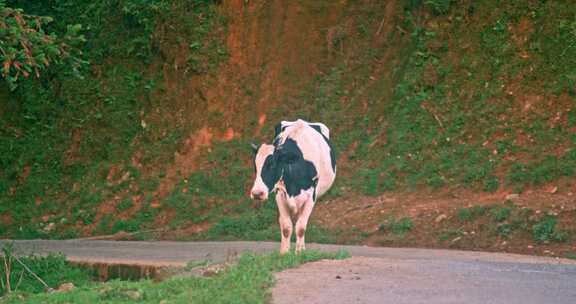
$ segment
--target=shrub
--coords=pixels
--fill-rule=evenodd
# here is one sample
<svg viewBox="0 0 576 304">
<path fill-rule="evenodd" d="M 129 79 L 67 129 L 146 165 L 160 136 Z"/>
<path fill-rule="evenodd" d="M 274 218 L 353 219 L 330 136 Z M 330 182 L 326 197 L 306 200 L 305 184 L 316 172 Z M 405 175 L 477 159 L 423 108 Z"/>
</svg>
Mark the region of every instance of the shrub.
<svg viewBox="0 0 576 304">
<path fill-rule="evenodd" d="M 402 235 L 408 232 L 412 229 L 414 225 L 413 221 L 409 218 L 405 217 L 398 220 L 393 218 L 388 219 L 384 223 L 379 226 L 379 230 L 383 232 L 391 232 L 394 234 L 398 235 Z"/>
<path fill-rule="evenodd" d="M 492 209 L 490 213 L 491 213 L 491 217 L 493 221 L 498 222 L 502 222 L 509 218 L 512 212 L 512 207 L 508 206 L 497 206 Z"/>
<path fill-rule="evenodd" d="M 467 208 L 463 208 L 457 211 L 457 217 L 460 221 L 465 222 L 474 220 L 482 216 L 486 213 L 487 209 L 485 206 L 474 206 Z"/>
<path fill-rule="evenodd" d="M 567 240 L 568 236 L 567 232 L 557 230 L 557 218 L 553 216 L 546 216 L 535 224 L 532 229 L 533 237 L 536 241 L 541 242 L 552 241 L 563 242 Z"/>
<path fill-rule="evenodd" d="M 14 249 L 11 245 L 5 245 L 2 249 L 3 254 L 0 258 L 0 296 L 8 292 L 7 287 L 8 286 L 6 278 L 8 273 L 10 284 L 10 291 L 16 291 L 32 293 L 39 293 L 44 291 L 45 287 L 39 280 L 31 275 L 21 264 L 24 264 L 47 284 L 51 288 L 58 287 L 60 284 L 69 282 L 77 286 L 87 285 L 90 281 L 90 277 L 87 271 L 78 267 L 74 267 L 68 263 L 63 255 L 34 256 L 34 255 L 19 258 L 20 262 L 16 259 Z"/>
</svg>

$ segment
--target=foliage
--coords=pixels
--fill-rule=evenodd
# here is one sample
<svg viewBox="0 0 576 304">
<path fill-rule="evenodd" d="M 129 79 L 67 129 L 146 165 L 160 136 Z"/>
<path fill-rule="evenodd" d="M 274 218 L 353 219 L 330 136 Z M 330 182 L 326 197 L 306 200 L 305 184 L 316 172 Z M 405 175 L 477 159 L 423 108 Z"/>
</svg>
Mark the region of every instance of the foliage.
<svg viewBox="0 0 576 304">
<path fill-rule="evenodd" d="M 458 219 L 462 222 L 465 222 L 472 221 L 482 216 L 486 213 L 487 209 L 487 207 L 483 206 L 474 206 L 472 207 L 459 209 L 456 214 Z"/>
<path fill-rule="evenodd" d="M 513 209 L 512 206 L 497 206 L 491 209 L 491 217 L 493 221 L 498 222 L 502 222 L 506 220 L 510 217 L 511 214 Z"/>
<path fill-rule="evenodd" d="M 90 279 L 88 272 L 83 269 L 70 265 L 62 255 L 34 256 L 19 257 L 20 262 L 16 261 L 14 249 L 9 245 L 5 245 L 2 249 L 3 254 L 0 258 L 0 296 L 6 294 L 8 285 L 6 278 L 9 277 L 12 292 L 29 293 L 40 293 L 45 291 L 45 287 L 31 274 L 22 266 L 21 262 L 25 265 L 46 283 L 49 287 L 54 288 L 58 287 L 61 283 L 73 283 L 75 286 L 80 287 L 89 285 Z"/>
<path fill-rule="evenodd" d="M 390 218 L 383 223 L 379 227 L 379 231 L 384 232 L 391 232 L 397 235 L 403 235 L 413 229 L 414 224 L 411 218 L 405 217 L 400 219 Z"/>
<path fill-rule="evenodd" d="M 231 303 L 267 303 L 270 299 L 270 288 L 273 283 L 273 273 L 305 263 L 325 259 L 341 259 L 348 258 L 349 254 L 345 252 L 327 253 L 316 251 L 305 251 L 298 254 L 290 253 L 281 256 L 278 252 L 265 255 L 243 254 L 235 265 L 224 271 L 212 277 L 173 277 L 158 283 L 150 281 L 131 282 L 115 281 L 85 288 L 80 288 L 64 293 L 33 295 L 22 294 L 9 296 L 3 303 L 20 303 L 22 299 L 17 296 L 24 296 L 27 303 L 153 303 L 164 301 L 171 303 Z"/>
<path fill-rule="evenodd" d="M 48 33 L 49 24 L 53 21 L 52 17 L 25 14 L 23 10 L 7 7 L 5 1 L 0 1 L 0 59 L 2 76 L 11 88 L 15 89 L 19 80 L 33 75 L 38 77 L 53 64 L 65 65 L 74 74 L 79 75 L 79 69 L 85 62 L 81 58 L 80 44 L 85 41 L 84 36 L 80 34 L 82 28 L 81 24 L 68 25 L 60 38 L 54 33 Z"/>
<path fill-rule="evenodd" d="M 436 14 L 442 15 L 448 13 L 448 11 L 453 0 L 428 0 L 424 1 L 425 5 L 430 7 Z"/>
<path fill-rule="evenodd" d="M 128 165 L 136 150 L 142 154 L 142 162 L 151 167 L 158 163 L 165 165 L 170 162 L 180 142 L 194 125 L 174 125 L 168 115 L 162 115 L 161 119 L 143 126 L 143 117 L 156 106 L 152 101 L 152 93 L 164 90 L 157 84 L 161 75 L 148 68 L 149 61 L 157 56 L 157 40 L 166 38 L 152 35 L 157 22 L 172 22 L 178 26 L 178 38 L 202 42 L 204 46 L 193 55 L 209 72 L 223 57 L 222 36 L 213 34 L 224 26 L 224 22 L 209 1 L 114 1 L 15 1 L 8 1 L 9 6 L 40 16 L 53 16 L 53 21 L 41 28 L 48 33 L 66 32 L 68 24 L 81 24 L 87 41 L 79 49 L 92 64 L 92 73 L 84 73 L 84 79 L 70 76 L 64 67 L 50 72 L 39 81 L 20 80 L 17 89 L 0 100 L 0 112 L 7 108 L 12 115 L 0 115 L 0 190 L 0 214 L 10 209 L 14 225 L 0 227 L 3 236 L 26 238 L 57 238 L 70 234 L 70 224 L 56 223 L 56 229 L 47 234 L 33 219 L 48 213 L 56 218 L 68 218 L 78 225 L 98 224 L 97 231 L 110 233 L 116 230 L 136 230 L 151 222 L 155 214 L 148 206 L 137 211 L 139 220 L 131 219 L 127 221 L 106 220 L 104 224 L 96 223 L 95 206 L 121 192 L 122 201 L 129 196 L 142 195 L 158 186 L 158 175 L 143 176 L 139 170 Z M 126 181 L 109 183 L 106 177 L 111 168 L 119 165 L 123 167 L 122 174 L 130 173 Z M 44 208 L 32 208 L 39 198 L 47 202 Z M 125 202 L 117 206 L 121 211 L 129 207 Z M 17 189 L 12 194 L 8 194 L 9 189 Z"/>
<path fill-rule="evenodd" d="M 556 217 L 547 215 L 535 224 L 533 225 L 532 230 L 533 237 L 535 241 L 542 242 L 555 241 L 560 242 L 565 242 L 568 238 L 568 234 L 565 232 L 557 229 L 557 225 L 558 221 Z"/>
</svg>

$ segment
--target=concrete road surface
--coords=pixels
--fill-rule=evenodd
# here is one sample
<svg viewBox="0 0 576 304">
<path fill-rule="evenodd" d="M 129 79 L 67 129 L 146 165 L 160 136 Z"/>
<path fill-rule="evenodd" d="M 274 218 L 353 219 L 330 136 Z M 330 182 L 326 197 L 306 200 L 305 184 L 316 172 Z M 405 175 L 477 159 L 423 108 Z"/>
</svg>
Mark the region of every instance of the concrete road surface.
<svg viewBox="0 0 576 304">
<path fill-rule="evenodd" d="M 576 261 L 569 260 L 508 254 L 441 250 L 385 248 L 310 244 L 309 247 L 326 251 L 347 250 L 354 257 L 341 261 L 322 261 L 287 270 L 276 275 L 277 283 L 273 291 L 274 303 L 461 303 L 520 303 L 525 304 L 536 303 L 551 304 L 576 303 Z M 219 262 L 231 259 L 243 252 L 269 252 L 278 248 L 278 244 L 269 242 L 140 242 L 67 240 L 63 241 L 15 241 L 14 246 L 22 253 L 37 253 L 60 252 L 65 254 L 70 261 L 157 266 L 182 266 L 192 260 L 210 260 Z"/>
<path fill-rule="evenodd" d="M 475 259 L 450 261 L 444 260 L 400 258 L 377 258 L 353 257 L 343 261 L 326 260 L 308 264 L 276 274 L 276 284 L 273 290 L 273 298 L 275 304 L 302 303 L 312 304 L 317 303 L 343 304 L 362 303 L 378 304 L 385 303 L 404 304 L 431 303 L 478 304 L 496 303 L 509 304 L 529 304 L 533 303 L 552 304 L 576 304 L 576 266 L 544 263 L 530 263 L 503 261 L 496 259 L 489 261 Z"/>
</svg>

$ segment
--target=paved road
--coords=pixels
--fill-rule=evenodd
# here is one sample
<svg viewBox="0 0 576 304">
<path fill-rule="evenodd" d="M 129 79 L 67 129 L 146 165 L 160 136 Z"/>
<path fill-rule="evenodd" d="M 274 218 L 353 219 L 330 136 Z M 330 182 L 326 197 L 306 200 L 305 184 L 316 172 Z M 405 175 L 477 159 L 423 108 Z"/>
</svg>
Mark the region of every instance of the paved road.
<svg viewBox="0 0 576 304">
<path fill-rule="evenodd" d="M 356 303 L 379 304 L 383 303 L 406 304 L 425 303 L 484 304 L 489 303 L 516 304 L 572 304 L 576 303 L 576 266 L 556 264 L 501 261 L 497 258 L 491 261 L 473 259 L 452 261 L 448 260 L 397 258 L 386 257 L 382 258 L 353 257 L 342 261 L 327 260 L 308 264 L 276 274 L 276 284 L 273 290 L 274 304 L 303 303 L 315 303 L 346 304 Z"/>
<path fill-rule="evenodd" d="M 576 261 L 508 254 L 438 250 L 386 248 L 310 244 L 309 247 L 327 251 L 348 250 L 354 258 L 341 261 L 323 261 L 309 264 L 277 274 L 277 283 L 273 291 L 274 303 L 460 303 L 526 303 L 576 303 Z M 227 260 L 243 252 L 269 252 L 278 248 L 278 244 L 269 242 L 134 242 L 69 240 L 65 241 L 15 241 L 15 246 L 22 253 L 62 252 L 72 261 L 157 266 L 184 266 L 188 261 L 209 259 L 218 262 Z"/>
</svg>

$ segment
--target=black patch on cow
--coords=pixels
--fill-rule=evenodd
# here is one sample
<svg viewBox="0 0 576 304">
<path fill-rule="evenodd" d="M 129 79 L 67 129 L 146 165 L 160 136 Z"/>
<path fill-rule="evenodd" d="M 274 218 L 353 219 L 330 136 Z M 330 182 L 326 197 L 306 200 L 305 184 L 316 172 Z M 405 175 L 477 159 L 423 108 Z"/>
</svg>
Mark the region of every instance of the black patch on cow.
<svg viewBox="0 0 576 304">
<path fill-rule="evenodd" d="M 279 123 L 275 126 L 274 131 L 274 136 L 275 138 L 279 136 L 278 135 L 284 131 L 288 126 L 282 126 L 282 123 Z"/>
<path fill-rule="evenodd" d="M 292 197 L 299 195 L 302 190 L 306 190 L 316 186 L 317 182 L 317 171 L 313 163 L 304 159 L 303 154 L 293 139 L 289 138 L 281 145 L 276 146 L 274 153 L 266 158 L 261 171 L 261 176 L 263 181 L 271 191 L 275 184 L 282 178 L 286 188 L 287 194 Z"/>
<path fill-rule="evenodd" d="M 274 146 L 278 146 L 280 139 L 279 135 L 288 127 L 286 126 L 283 127 L 281 123 L 279 123 L 275 126 L 274 131 L 274 139 L 273 144 Z"/>
<path fill-rule="evenodd" d="M 270 155 L 265 159 L 261 172 L 261 176 L 264 183 L 268 188 L 270 192 L 271 191 L 280 178 L 281 172 L 279 168 L 279 164 L 277 160 L 278 156 L 274 154 Z"/>
<path fill-rule="evenodd" d="M 288 195 L 293 197 L 299 195 L 302 190 L 306 190 L 314 187 L 317 179 L 317 171 L 313 163 L 304 159 L 303 154 L 294 140 L 290 138 L 287 138 L 284 143 L 276 148 L 275 154 L 278 154 L 278 159 L 282 173 L 282 178 L 285 184 Z"/>
<path fill-rule="evenodd" d="M 331 166 L 334 172 L 335 172 L 336 168 L 336 160 L 337 158 L 335 150 L 330 140 L 323 134 L 321 129 L 320 126 L 308 123 L 308 125 L 318 132 L 321 135 L 328 145 L 330 149 Z M 276 125 L 275 130 L 275 139 L 273 145 L 278 146 L 280 140 L 281 139 L 277 136 L 287 128 L 287 126 L 282 127 L 281 123 L 280 123 Z"/>
<path fill-rule="evenodd" d="M 322 134 L 322 135 L 324 139 L 327 143 L 330 149 L 331 166 L 335 173 L 336 167 L 336 154 L 333 146 L 330 140 L 327 138 Z"/>
<path fill-rule="evenodd" d="M 311 124 L 307 124 L 318 132 L 323 135 L 323 132 L 322 134 L 320 126 Z"/>
<path fill-rule="evenodd" d="M 317 177 L 313 179 L 314 186 L 313 197 L 313 201 L 316 201 L 317 191 L 318 177 Z"/>
</svg>

